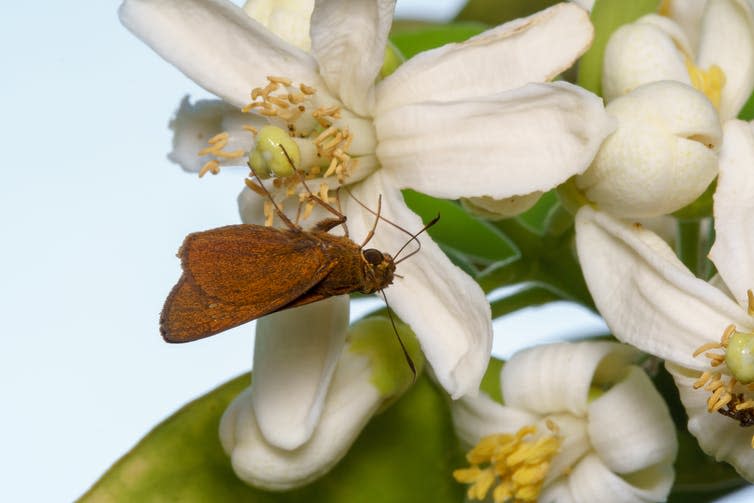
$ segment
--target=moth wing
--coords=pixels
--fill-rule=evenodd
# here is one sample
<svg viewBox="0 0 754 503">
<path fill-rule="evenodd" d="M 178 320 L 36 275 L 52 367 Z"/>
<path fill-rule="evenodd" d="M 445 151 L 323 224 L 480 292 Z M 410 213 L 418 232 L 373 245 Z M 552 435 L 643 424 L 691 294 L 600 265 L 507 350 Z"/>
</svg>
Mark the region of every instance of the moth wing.
<svg viewBox="0 0 754 503">
<path fill-rule="evenodd" d="M 161 332 L 168 342 L 185 342 L 209 336 L 244 323 L 279 309 L 295 300 L 324 278 L 335 265 L 334 261 L 328 260 L 318 240 L 305 233 L 294 233 L 253 225 L 235 225 L 187 235 L 179 254 L 182 260 L 183 275 L 168 297 L 161 315 Z"/>
</svg>

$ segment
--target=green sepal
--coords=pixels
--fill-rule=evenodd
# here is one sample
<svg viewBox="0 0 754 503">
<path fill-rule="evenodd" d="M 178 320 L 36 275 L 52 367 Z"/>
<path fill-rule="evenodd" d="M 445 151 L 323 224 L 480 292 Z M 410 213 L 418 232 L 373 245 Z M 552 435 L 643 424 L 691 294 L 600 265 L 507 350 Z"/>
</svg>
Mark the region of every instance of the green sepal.
<svg viewBox="0 0 754 503">
<path fill-rule="evenodd" d="M 591 12 L 591 19 L 595 29 L 594 40 L 591 47 L 581 58 L 579 64 L 579 71 L 577 83 L 581 86 L 601 96 L 601 84 L 604 52 L 609 39 L 613 32 L 621 26 L 634 21 L 646 14 L 656 12 L 661 0 L 596 0 Z"/>
<path fill-rule="evenodd" d="M 137 445 L 106 472 L 103 476 L 79 501 L 86 503 L 116 501 L 160 502 L 177 501 L 185 503 L 236 502 L 292 503 L 304 501 L 336 503 L 357 501 L 366 503 L 426 501 L 456 503 L 463 500 L 464 488 L 452 479 L 451 472 L 465 463 L 451 421 L 447 396 L 424 376 L 390 409 L 372 419 L 346 456 L 331 472 L 312 484 L 296 490 L 276 493 L 259 490 L 248 486 L 236 477 L 219 441 L 218 432 L 220 417 L 233 398 L 250 384 L 250 376 L 246 374 L 236 378 L 188 404 L 153 429 Z"/>
</svg>

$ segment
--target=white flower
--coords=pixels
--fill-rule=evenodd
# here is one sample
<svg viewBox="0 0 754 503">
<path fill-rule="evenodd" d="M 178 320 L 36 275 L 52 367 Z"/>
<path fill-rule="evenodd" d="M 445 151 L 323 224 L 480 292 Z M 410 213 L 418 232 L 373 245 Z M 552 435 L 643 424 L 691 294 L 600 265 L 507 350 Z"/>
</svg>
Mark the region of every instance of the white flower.
<svg viewBox="0 0 754 503">
<path fill-rule="evenodd" d="M 673 375 L 689 417 L 688 429 L 698 440 L 703 450 L 717 459 L 731 463 L 744 478 L 754 482 L 754 449 L 751 442 L 752 430 L 738 426 L 752 422 L 754 415 L 748 407 L 754 404 L 752 386 L 754 363 L 749 358 L 754 330 L 754 307 L 750 294 L 754 284 L 754 153 L 754 131 L 749 123 L 730 121 L 726 125 L 720 163 L 720 172 L 714 207 L 716 240 L 710 255 L 720 274 L 709 283 L 695 277 L 676 257 L 673 252 L 659 237 L 637 225 L 628 225 L 584 207 L 577 216 L 577 247 L 585 277 L 596 304 L 616 337 L 667 361 L 666 366 Z"/>
<path fill-rule="evenodd" d="M 627 346 L 606 342 L 557 343 L 531 348 L 516 354 L 502 367 L 501 382 L 504 406 L 483 395 L 463 398 L 452 405 L 453 416 L 459 436 L 467 445 L 477 445 L 466 457 L 473 467 L 455 472 L 456 479 L 473 484 L 469 490 L 469 499 L 483 499 L 492 486 L 494 502 L 502 502 L 515 497 L 516 501 L 565 502 L 614 502 L 665 501 L 674 479 L 673 463 L 678 448 L 673 424 L 666 405 L 644 372 L 630 363 L 637 353 Z M 506 466 L 504 472 L 483 465 L 492 459 L 496 466 Z"/>
<path fill-rule="evenodd" d="M 669 14 L 678 16 L 681 26 L 668 17 L 652 14 L 621 27 L 613 33 L 605 49 L 602 86 L 608 113 L 616 118 L 618 125 L 615 133 L 605 141 L 593 163 L 584 175 L 576 178 L 575 184 L 587 199 L 613 215 L 629 218 L 651 217 L 673 212 L 694 201 L 717 175 L 717 158 L 721 137 L 720 123 L 736 116 L 754 88 L 754 19 L 750 5 L 744 0 L 709 0 L 700 13 L 699 2 L 670 2 Z"/>
<path fill-rule="evenodd" d="M 591 42 L 592 29 L 585 11 L 565 3 L 487 31 L 461 44 L 452 44 L 415 56 L 384 80 L 376 81 L 382 65 L 394 1 L 316 1 L 311 20 L 311 53 L 305 52 L 271 33 L 239 8 L 224 0 L 126 0 L 119 13 L 124 24 L 170 62 L 236 109 L 229 114 L 218 105 L 215 119 L 201 115 L 201 124 L 193 125 L 190 107 L 175 118 L 176 144 L 184 154 L 192 141 L 204 158 L 172 154 L 188 170 L 216 169 L 220 162 L 245 162 L 248 154 L 261 170 L 289 168 L 289 157 L 314 180 L 309 182 L 316 192 L 328 197 L 328 190 L 347 183 L 355 198 L 371 206 L 382 196 L 382 216 L 414 232 L 423 225 L 404 203 L 399 189 L 410 187 L 436 197 L 485 196 L 501 198 L 548 189 L 584 170 L 611 127 L 598 97 L 567 83 L 541 84 L 567 69 Z M 274 321 L 300 316 L 296 311 L 260 324 L 257 335 L 253 407 L 262 436 L 272 445 L 292 451 L 306 443 L 317 426 L 346 333 L 347 303 L 334 300 L 315 304 L 309 323 Z M 413 328 L 437 379 L 454 398 L 476 390 L 489 358 L 492 331 L 489 306 L 479 285 L 449 261 L 433 241 L 423 238 L 420 257 L 400 263 L 398 280 L 387 291 L 392 309 Z M 343 194 L 340 200 L 351 236 L 358 241 L 366 236 L 376 218 Z M 369 245 L 392 254 L 406 242 L 407 235 L 382 222 Z M 269 123 L 292 134 L 269 142 L 256 142 L 237 117 L 242 108 L 253 126 Z M 240 195 L 244 221 L 260 223 L 262 203 L 269 203 L 248 190 Z M 300 327 L 281 336 L 278 322 Z M 291 186 L 284 184 L 274 195 L 281 200 Z M 254 104 L 249 105 L 251 89 L 257 89 Z"/>
<path fill-rule="evenodd" d="M 625 94 L 642 84 L 663 80 L 672 80 L 692 85 L 706 94 L 719 110 L 722 121 L 735 117 L 754 89 L 754 16 L 747 0 L 708 0 L 701 18 L 683 19 L 688 32 L 670 18 L 653 14 L 645 16 L 635 22 L 621 27 L 612 35 L 605 49 L 602 87 L 606 102 Z M 671 12 L 680 14 L 685 9 L 679 6 Z M 690 39 L 698 41 L 693 47 Z"/>
<path fill-rule="evenodd" d="M 392 332 L 391 324 L 385 318 L 369 318 L 359 321 L 348 329 L 349 340 L 338 360 L 329 388 L 320 405 L 322 412 L 307 441 L 297 448 L 292 450 L 278 448 L 270 443 L 259 428 L 259 414 L 265 409 L 254 408 L 259 392 L 253 385 L 235 398 L 223 416 L 220 427 L 220 438 L 225 451 L 230 455 L 234 469 L 242 479 L 256 486 L 274 490 L 285 490 L 309 483 L 330 470 L 347 452 L 353 442 L 374 413 L 388 401 L 397 397 L 411 385 L 413 379 Z M 288 316 L 282 312 L 261 319 L 260 324 L 273 325 L 280 330 L 279 336 L 284 338 L 321 321 L 315 303 L 298 309 L 298 316 Z M 282 388 L 264 398 L 268 405 L 272 399 L 287 403 L 294 408 L 300 406 L 295 401 L 298 394 L 295 388 Z M 399 332 L 420 371 L 422 363 L 416 340 L 403 325 L 399 325 Z M 344 296 L 323 302 L 348 305 L 348 298 Z M 289 353 L 308 351 L 309 347 L 289 347 Z M 307 386 L 306 377 L 299 375 L 299 381 L 295 385 Z M 257 357 L 255 361 L 255 381 L 258 365 L 266 363 Z M 278 420 L 285 422 L 288 418 L 279 415 Z M 298 425 L 282 424 L 289 427 Z M 265 389 L 270 394 L 270 386 Z"/>
</svg>

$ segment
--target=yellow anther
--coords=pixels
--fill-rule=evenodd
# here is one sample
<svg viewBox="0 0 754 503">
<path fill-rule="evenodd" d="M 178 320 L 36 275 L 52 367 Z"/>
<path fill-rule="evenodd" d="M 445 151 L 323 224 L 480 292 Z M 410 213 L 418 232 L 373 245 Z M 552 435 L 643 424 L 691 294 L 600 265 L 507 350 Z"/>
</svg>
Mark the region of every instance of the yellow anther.
<svg viewBox="0 0 754 503">
<path fill-rule="evenodd" d="M 321 183 L 319 189 L 319 198 L 326 202 L 329 202 L 329 188 L 327 184 L 325 183 Z"/>
<path fill-rule="evenodd" d="M 693 357 L 696 357 L 705 352 L 712 349 L 719 349 L 721 346 L 721 344 L 717 342 L 708 342 L 710 343 L 706 343 L 698 348 L 696 350 L 693 354 Z"/>
<path fill-rule="evenodd" d="M 294 104 L 298 104 L 301 103 L 306 100 L 306 96 L 304 94 L 300 93 L 296 93 L 290 92 L 287 96 L 289 102 Z"/>
<path fill-rule="evenodd" d="M 720 347 L 727 347 L 729 342 L 730 337 L 736 332 L 736 326 L 733 324 L 729 324 L 725 329 L 721 338 Z"/>
<path fill-rule="evenodd" d="M 293 83 L 292 82 L 289 78 L 277 76 L 267 76 L 267 79 L 272 83 L 285 85 L 283 86 L 289 86 Z"/>
<path fill-rule="evenodd" d="M 702 92 L 718 110 L 719 109 L 722 90 L 726 82 L 726 78 L 722 69 L 717 65 L 712 65 L 706 70 L 697 67 L 691 59 L 687 57 L 685 61 L 687 70 L 693 87 Z"/>
<path fill-rule="evenodd" d="M 229 138 L 229 133 L 227 132 L 222 132 L 215 135 L 211 138 L 208 141 L 209 144 L 214 144 L 221 143 L 225 144 Z"/>
<path fill-rule="evenodd" d="M 749 315 L 754 315 L 754 292 L 750 289 L 748 290 L 747 291 L 747 296 L 748 302 L 747 311 Z"/>
<path fill-rule="evenodd" d="M 198 175 L 201 179 L 207 172 L 211 172 L 214 175 L 219 173 L 220 169 L 220 162 L 214 159 L 205 163 L 199 171 Z"/>
<path fill-rule="evenodd" d="M 242 129 L 256 136 L 258 133 L 258 132 L 257 128 L 247 124 L 243 124 L 245 125 L 242 125 Z"/>
<path fill-rule="evenodd" d="M 453 475 L 456 480 L 470 485 L 467 495 L 469 499 L 484 500 L 492 486 L 495 486 L 492 495 L 495 502 L 504 502 L 513 497 L 516 501 L 536 501 L 541 489 L 552 459 L 560 449 L 561 441 L 557 435 L 545 435 L 533 440 L 531 436 L 536 434 L 536 427 L 526 426 L 513 435 L 508 434 L 492 435 L 482 438 L 479 442 L 467 455 L 467 460 L 472 466 L 466 469 L 453 471 Z M 484 469 L 479 465 L 487 465 Z M 550 430 L 557 430 L 556 426 Z"/>
<path fill-rule="evenodd" d="M 314 88 L 301 83 L 298 88 L 302 91 L 301 92 L 307 95 L 313 95 L 316 93 L 316 89 Z"/>
<path fill-rule="evenodd" d="M 709 380 L 711 377 L 711 373 L 708 371 L 704 371 L 702 375 L 693 383 L 693 387 L 694 389 L 698 389 L 705 385 Z"/>
<path fill-rule="evenodd" d="M 670 13 L 670 10 L 671 0 L 662 0 L 659 6 L 658 7 L 658 14 L 662 16 L 668 17 Z"/>
<path fill-rule="evenodd" d="M 263 211 L 265 218 L 265 226 L 269 227 L 272 226 L 274 215 L 273 206 L 271 200 L 264 200 Z"/>
<path fill-rule="evenodd" d="M 253 181 L 252 180 L 248 178 L 244 180 L 246 186 L 251 190 L 263 197 L 267 197 L 267 193 L 258 185 Z"/>
</svg>

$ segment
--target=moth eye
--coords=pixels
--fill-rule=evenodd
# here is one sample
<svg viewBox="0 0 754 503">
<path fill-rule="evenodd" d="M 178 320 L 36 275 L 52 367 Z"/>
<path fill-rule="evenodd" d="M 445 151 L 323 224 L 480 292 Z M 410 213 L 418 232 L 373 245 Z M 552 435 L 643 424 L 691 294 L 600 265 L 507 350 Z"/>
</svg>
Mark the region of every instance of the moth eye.
<svg viewBox="0 0 754 503">
<path fill-rule="evenodd" d="M 373 249 L 367 249 L 363 251 L 363 255 L 366 261 L 371 265 L 376 266 L 382 263 L 384 259 L 383 254 L 379 250 Z"/>
</svg>

